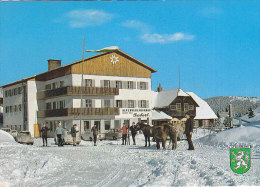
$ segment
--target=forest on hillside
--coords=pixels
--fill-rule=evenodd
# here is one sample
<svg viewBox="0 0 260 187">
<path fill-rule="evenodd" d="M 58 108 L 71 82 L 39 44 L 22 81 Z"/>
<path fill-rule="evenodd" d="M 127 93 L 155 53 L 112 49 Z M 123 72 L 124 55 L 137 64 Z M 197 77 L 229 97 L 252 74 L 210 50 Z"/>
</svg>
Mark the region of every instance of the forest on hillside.
<svg viewBox="0 0 260 187">
<path fill-rule="evenodd" d="M 232 104 L 233 112 L 234 115 L 241 116 L 247 114 L 251 106 L 253 110 L 260 106 L 260 98 L 254 97 L 246 97 L 228 96 L 217 96 L 219 97 L 214 97 L 205 99 L 205 100 L 210 106 L 214 111 L 217 115 L 217 112 L 224 112 L 228 111 L 229 105 Z"/>
</svg>

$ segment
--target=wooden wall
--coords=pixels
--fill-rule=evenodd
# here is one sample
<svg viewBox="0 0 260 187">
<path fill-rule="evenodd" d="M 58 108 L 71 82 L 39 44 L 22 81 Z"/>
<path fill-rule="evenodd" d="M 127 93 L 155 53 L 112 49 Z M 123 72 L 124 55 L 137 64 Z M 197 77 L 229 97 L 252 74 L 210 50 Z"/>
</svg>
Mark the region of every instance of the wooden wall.
<svg viewBox="0 0 260 187">
<path fill-rule="evenodd" d="M 84 62 L 84 66 L 83 71 L 84 74 L 96 75 L 115 76 L 130 77 L 134 77 L 151 78 L 151 70 L 148 69 L 142 65 L 135 62 L 123 55 L 117 52 L 107 54 L 103 55 L 96 58 L 90 59 Z M 81 74 L 82 70 L 82 63 L 78 63 L 71 66 L 71 73 L 74 74 Z M 113 54 L 114 55 L 119 58 L 118 59 L 119 61 L 115 64 L 112 63 L 110 58 Z"/>
</svg>

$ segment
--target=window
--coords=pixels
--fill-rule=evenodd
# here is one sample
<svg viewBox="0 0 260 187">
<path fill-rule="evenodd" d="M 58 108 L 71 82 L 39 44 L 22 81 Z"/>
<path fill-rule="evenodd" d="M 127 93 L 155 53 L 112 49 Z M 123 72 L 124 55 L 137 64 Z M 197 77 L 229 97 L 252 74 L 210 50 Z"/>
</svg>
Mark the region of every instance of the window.
<svg viewBox="0 0 260 187">
<path fill-rule="evenodd" d="M 184 103 L 184 111 L 188 111 L 189 104 L 188 103 Z"/>
<path fill-rule="evenodd" d="M 59 101 L 60 105 L 60 109 L 66 108 L 65 107 L 65 100 L 61 100 L 63 101 Z"/>
<path fill-rule="evenodd" d="M 145 82 L 140 82 L 140 89 L 143 90 L 147 90 L 147 83 Z"/>
<path fill-rule="evenodd" d="M 181 111 L 181 103 L 178 103 L 176 104 L 177 110 Z"/>
<path fill-rule="evenodd" d="M 56 102 L 53 102 L 53 109 L 52 107 L 53 110 L 57 109 L 57 107 Z"/>
<path fill-rule="evenodd" d="M 57 83 L 52 83 L 52 89 L 56 89 L 57 87 Z"/>
<path fill-rule="evenodd" d="M 9 113 L 9 106 L 6 106 L 6 113 Z"/>
<path fill-rule="evenodd" d="M 19 87 L 18 90 L 18 94 L 21 94 L 22 88 L 23 87 Z"/>
<path fill-rule="evenodd" d="M 17 110 L 17 105 L 14 105 L 14 112 L 18 111 Z"/>
<path fill-rule="evenodd" d="M 194 110 L 194 105 L 189 105 L 189 110 Z"/>
<path fill-rule="evenodd" d="M 12 88 L 11 90 L 11 96 L 15 95 L 14 94 L 14 90 Z"/>
<path fill-rule="evenodd" d="M 134 100 L 128 100 L 128 108 L 134 108 Z"/>
<path fill-rule="evenodd" d="M 48 90 L 52 89 L 51 88 L 51 84 L 47 84 L 46 86 L 45 84 L 45 89 Z"/>
<path fill-rule="evenodd" d="M 170 105 L 170 109 L 172 110 L 176 110 L 176 105 Z"/>
<path fill-rule="evenodd" d="M 11 106 L 9 106 L 10 110 L 11 113 L 13 110 L 12 111 L 13 107 Z"/>
<path fill-rule="evenodd" d="M 120 127 L 120 120 L 114 120 L 114 127 L 115 129 L 119 129 Z"/>
<path fill-rule="evenodd" d="M 116 88 L 122 89 L 122 81 L 116 81 Z"/>
<path fill-rule="evenodd" d="M 14 91 L 14 95 L 17 95 L 17 88 L 15 88 Z"/>
<path fill-rule="evenodd" d="M 116 100 L 116 107 L 118 108 L 122 108 L 122 100 Z"/>
<path fill-rule="evenodd" d="M 110 81 L 108 80 L 104 80 L 104 86 L 105 88 L 109 88 L 110 86 Z"/>
<path fill-rule="evenodd" d="M 93 86 L 92 83 L 92 79 L 85 79 L 85 86 L 88 87 L 92 87 Z"/>
<path fill-rule="evenodd" d="M 64 81 L 60 81 L 60 87 L 64 87 Z"/>
<path fill-rule="evenodd" d="M 109 130 L 110 128 L 110 121 L 104 121 L 105 125 L 105 130 Z"/>
<path fill-rule="evenodd" d="M 8 91 L 5 91 L 5 97 L 8 97 Z"/>
<path fill-rule="evenodd" d="M 88 99 L 86 99 L 86 108 L 91 108 L 92 106 L 92 100 Z"/>
<path fill-rule="evenodd" d="M 134 89 L 134 86 L 133 81 L 128 81 L 127 84 L 127 88 L 130 89 Z"/>
<path fill-rule="evenodd" d="M 110 108 L 110 100 L 104 100 L 104 107 L 106 108 Z"/>
<path fill-rule="evenodd" d="M 21 111 L 21 104 L 19 104 L 19 108 L 18 106 L 19 111 Z"/>
<path fill-rule="evenodd" d="M 11 96 L 11 90 L 8 90 L 8 96 Z"/>
<path fill-rule="evenodd" d="M 146 100 L 141 100 L 140 103 L 140 108 L 147 108 Z"/>
<path fill-rule="evenodd" d="M 84 121 L 84 131 L 90 130 L 90 121 Z"/>
<path fill-rule="evenodd" d="M 58 101 L 56 102 L 57 106 L 57 109 L 60 109 L 60 102 Z"/>
<path fill-rule="evenodd" d="M 46 110 L 51 110 L 51 103 L 46 103 Z"/>
<path fill-rule="evenodd" d="M 50 131 L 53 131 L 53 124 L 51 120 L 50 125 Z"/>
</svg>

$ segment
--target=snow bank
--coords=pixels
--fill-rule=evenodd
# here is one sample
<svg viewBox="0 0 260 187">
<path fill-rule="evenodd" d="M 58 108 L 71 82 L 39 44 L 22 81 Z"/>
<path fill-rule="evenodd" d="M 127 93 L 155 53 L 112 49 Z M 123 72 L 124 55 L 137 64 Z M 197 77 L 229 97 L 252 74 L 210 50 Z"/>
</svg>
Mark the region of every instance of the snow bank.
<svg viewBox="0 0 260 187">
<path fill-rule="evenodd" d="M 197 140 L 198 143 L 202 143 L 206 145 L 212 145 L 210 146 L 220 145 L 224 145 L 224 146 L 240 144 L 247 145 L 260 145 L 260 135 L 259 137 L 260 131 L 260 122 L 256 121 L 245 125 L 247 125 L 248 126 L 243 126 L 231 129 L 226 130 L 215 134 L 211 134 L 205 137 L 203 137 Z"/>
<path fill-rule="evenodd" d="M 13 137 L 13 136 L 6 132 L 2 130 L 0 130 L 0 143 L 16 143 Z"/>
</svg>

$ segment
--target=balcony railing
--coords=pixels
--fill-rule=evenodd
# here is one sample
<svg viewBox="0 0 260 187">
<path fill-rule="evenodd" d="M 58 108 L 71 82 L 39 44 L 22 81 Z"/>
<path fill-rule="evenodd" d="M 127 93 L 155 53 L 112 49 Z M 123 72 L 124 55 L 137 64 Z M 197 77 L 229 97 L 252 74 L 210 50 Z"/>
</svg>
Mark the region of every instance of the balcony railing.
<svg viewBox="0 0 260 187">
<path fill-rule="evenodd" d="M 53 117 L 70 116 L 79 116 L 81 112 L 81 109 L 79 108 L 67 108 L 63 109 L 47 110 L 42 111 L 38 111 L 38 113 L 37 113 L 39 118 L 49 117 Z M 105 115 L 120 115 L 119 108 L 82 108 L 82 115 L 85 116 Z"/>
<path fill-rule="evenodd" d="M 42 91 L 37 93 L 37 99 L 43 99 L 60 96 L 65 95 L 81 95 L 81 87 L 69 86 L 70 87 L 65 87 L 49 90 Z M 110 96 L 119 95 L 119 89 L 117 88 L 113 88 L 95 87 L 82 87 L 82 93 L 83 95 L 92 96 Z"/>
</svg>

